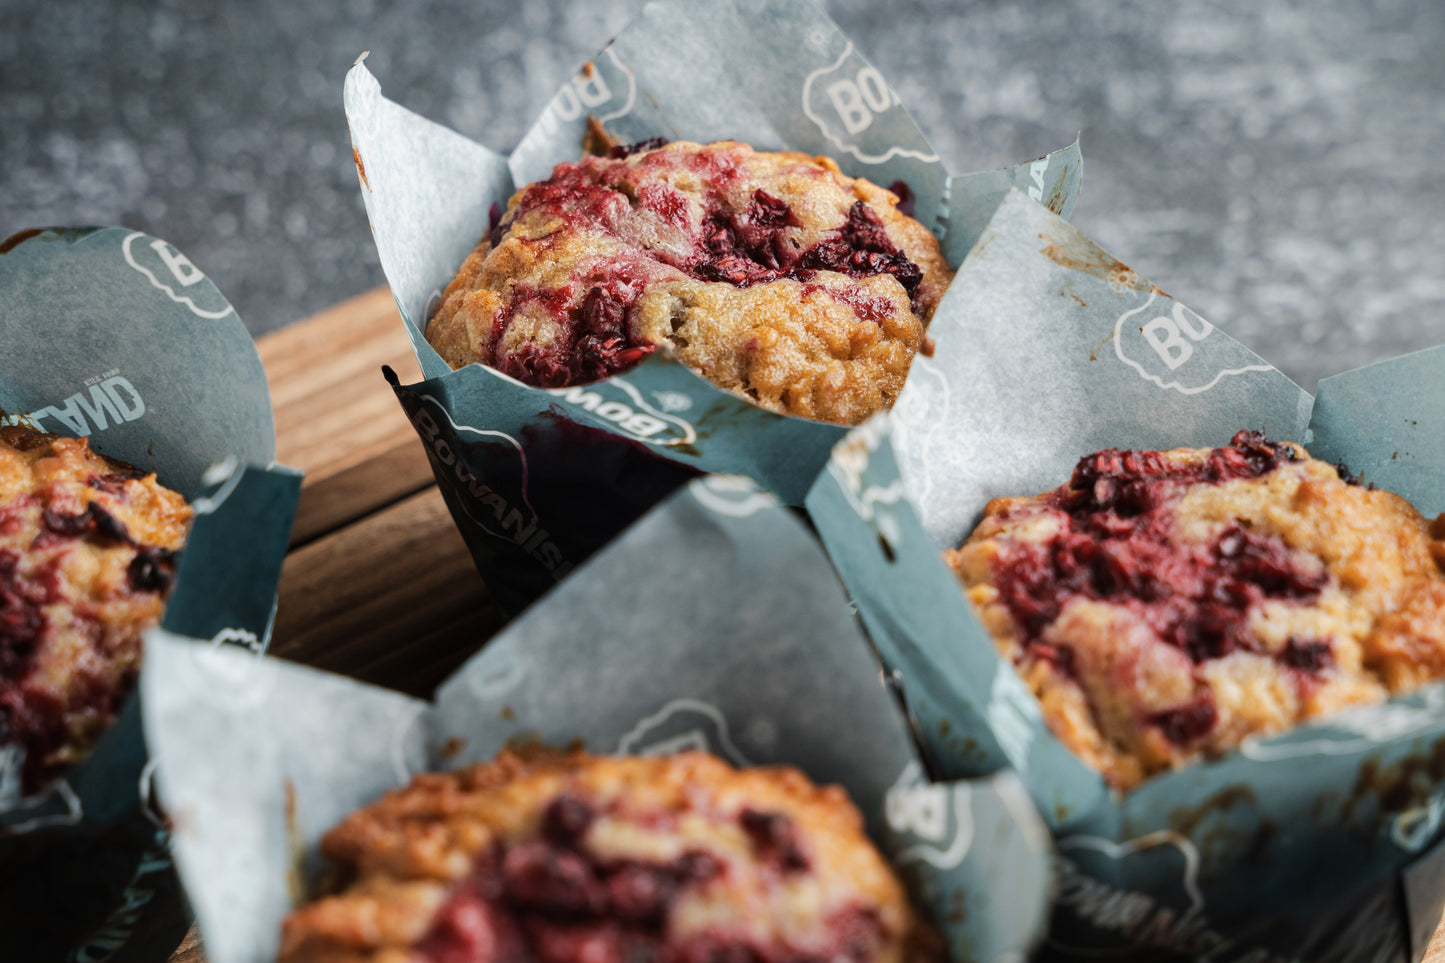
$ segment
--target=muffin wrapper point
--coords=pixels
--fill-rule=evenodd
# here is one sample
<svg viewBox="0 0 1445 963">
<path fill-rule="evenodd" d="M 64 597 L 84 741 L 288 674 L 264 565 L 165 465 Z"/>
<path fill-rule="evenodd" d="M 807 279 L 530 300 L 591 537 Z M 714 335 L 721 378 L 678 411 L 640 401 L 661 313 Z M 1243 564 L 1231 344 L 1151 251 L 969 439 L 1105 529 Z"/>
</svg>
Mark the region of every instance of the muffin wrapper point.
<svg viewBox="0 0 1445 963">
<path fill-rule="evenodd" d="M 833 157 L 846 173 L 886 186 L 902 180 L 915 195 L 915 217 L 940 237 L 945 258 L 958 265 L 1006 191 L 1018 186 L 1066 217 L 1076 201 L 1082 168 L 1078 144 L 1009 169 L 950 175 L 880 75 L 818 7 L 784 0 L 733 0 L 704 4 L 667 0 L 650 5 L 559 92 L 508 158 L 387 101 L 376 78 L 359 61 L 346 78 L 345 103 L 361 190 L 382 264 L 427 381 L 395 390 L 426 444 L 439 484 L 492 595 L 505 611 L 518 611 L 697 470 L 750 476 L 791 504 L 797 505 L 846 428 L 772 413 L 720 389 L 660 352 L 621 375 L 583 386 L 552 390 L 529 387 L 483 364 L 452 371 L 424 338 L 426 324 L 442 292 L 516 189 L 549 175 L 554 164 L 579 158 L 590 115 L 624 144 L 661 136 L 674 140 L 740 140 L 762 150 L 796 150 Z M 577 500 L 587 500 L 586 518 L 577 518 Z M 575 448 L 587 457 L 558 457 Z"/>
<path fill-rule="evenodd" d="M 1004 766 L 1018 771 L 1055 835 L 1058 900 L 1044 958 L 1251 960 L 1418 960 L 1439 922 L 1445 887 L 1440 758 L 1445 754 L 1445 687 L 1437 683 L 1379 706 L 1357 709 L 1268 738 L 1253 738 L 1227 757 L 1154 777 L 1118 798 L 1045 727 L 1038 702 L 995 648 L 941 552 L 963 543 L 992 497 L 1048 491 L 1067 478 L 1079 456 L 1106 447 L 1154 449 L 1221 446 L 1240 428 L 1263 429 L 1272 439 L 1302 442 L 1319 460 L 1346 462 L 1363 480 L 1405 496 L 1428 518 L 1445 510 L 1445 346 L 1322 380 L 1317 399 L 1017 191 L 1004 201 L 959 272 L 933 324 L 935 356 L 919 360 L 895 410 L 860 427 L 839 445 L 807 498 L 807 508 L 884 661 L 895 673 L 937 772 L 947 777 L 980 776 Z"/>
<path fill-rule="evenodd" d="M 249 333 L 219 291 L 184 255 L 164 241 L 120 228 L 28 230 L 0 244 L 0 332 L 6 362 L 0 373 L 0 420 L 66 436 L 88 436 L 94 450 L 157 474 L 162 484 L 183 494 L 195 512 L 162 625 L 191 637 L 260 653 L 268 640 L 278 581 L 299 490 L 300 473 L 275 464 L 275 434 L 266 379 Z M 23 748 L 0 743 L 0 931 L 6 959 L 139 963 L 167 960 L 189 926 L 189 915 L 168 854 L 168 823 L 150 794 L 154 768 L 141 735 L 139 696 L 134 693 L 88 757 L 36 794 L 20 796 Z"/>
<path fill-rule="evenodd" d="M 870 834 L 947 931 L 954 960 L 1020 959 L 1045 924 L 1048 834 L 1013 774 L 937 784 L 925 777 L 905 722 L 818 543 L 792 513 L 744 478 L 708 477 L 682 487 L 514 623 L 440 686 L 431 703 L 274 660 L 247 660 L 156 632 L 149 641 L 143 684 L 146 735 L 162 759 L 161 794 L 176 815 L 175 854 L 211 960 L 217 963 L 255 963 L 274 958 L 283 916 L 293 907 L 293 857 L 301 853 L 302 876 L 315 879 L 317 839 L 345 815 L 425 771 L 484 762 L 509 745 L 531 741 L 562 748 L 580 741 L 589 752 L 650 754 L 704 748 L 735 764 L 794 764 L 818 782 L 844 785 L 864 815 Z"/>
</svg>

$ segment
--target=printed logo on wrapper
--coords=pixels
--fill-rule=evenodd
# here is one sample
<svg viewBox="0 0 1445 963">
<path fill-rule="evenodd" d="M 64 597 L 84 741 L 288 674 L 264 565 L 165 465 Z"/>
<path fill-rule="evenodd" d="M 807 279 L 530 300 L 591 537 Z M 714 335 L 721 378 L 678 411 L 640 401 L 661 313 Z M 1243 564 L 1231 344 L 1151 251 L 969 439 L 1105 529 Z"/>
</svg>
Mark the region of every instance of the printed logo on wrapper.
<svg viewBox="0 0 1445 963">
<path fill-rule="evenodd" d="M 267 700 L 274 684 L 274 674 L 269 671 L 264 659 L 265 643 L 255 633 L 243 628 L 223 628 L 207 642 L 199 642 L 189 647 L 190 658 L 180 662 L 187 667 L 187 684 L 195 691 L 203 693 L 228 710 L 239 714 L 255 709 Z M 222 649 L 235 649 L 246 653 L 250 658 L 213 658 L 209 654 Z"/>
<path fill-rule="evenodd" d="M 617 753 L 625 755 L 665 755 L 692 750 L 710 752 L 723 758 L 740 768 L 754 765 L 733 743 L 726 718 L 714 705 L 697 699 L 682 698 L 669 701 L 657 712 L 642 719 L 618 741 Z"/>
<path fill-rule="evenodd" d="M 1422 690 L 1410 699 L 1350 710 L 1331 717 L 1327 723 L 1267 739 L 1251 738 L 1243 743 L 1240 751 L 1246 758 L 1265 763 L 1311 756 L 1335 756 L 1365 754 L 1384 744 L 1439 727 L 1445 703 L 1445 686 L 1435 685 Z M 1395 815 L 1390 822 L 1390 839 L 1399 847 L 1409 852 L 1419 852 L 1434 841 L 1445 819 L 1445 790 L 1439 790 L 1417 805 Z"/>
<path fill-rule="evenodd" d="M 1204 899 L 1198 885 L 1199 855 L 1190 839 L 1172 831 L 1159 831 L 1121 843 L 1099 837 L 1080 835 L 1066 837 L 1058 841 L 1055 867 L 1058 880 L 1057 903 L 1095 927 L 1122 936 L 1131 945 L 1200 953 L 1219 945 L 1209 934 L 1225 939 L 1213 931 L 1203 914 Z M 1163 905 L 1155 896 L 1139 892 L 1115 889 L 1084 870 L 1069 854 L 1082 851 L 1086 860 L 1090 854 L 1116 862 L 1138 858 L 1171 859 L 1177 873 L 1182 906 Z M 1052 946 L 1067 950 L 1075 948 L 1051 939 Z M 1118 875 L 1113 870 L 1098 874 L 1110 878 Z M 1167 891 L 1167 886 L 1156 886 L 1155 892 Z"/>
<path fill-rule="evenodd" d="M 1298 958 L 1243 944 L 1216 928 L 1205 914 L 1206 903 L 1199 885 L 1200 856 L 1189 838 L 1166 829 L 1120 843 L 1100 837 L 1077 835 L 1057 840 L 1055 861 L 1056 906 L 1120 941 L 1114 950 L 1096 945 L 1076 946 L 1050 936 L 1049 947 L 1067 955 L 1091 959 L 1119 955 L 1137 956 L 1140 949 L 1161 950 L 1208 963 L 1298 963 Z M 1313 963 L 1380 963 L 1398 958 L 1398 924 L 1392 894 L 1387 891 L 1321 945 L 1321 952 L 1310 957 Z M 1154 878 L 1150 893 L 1114 888 L 1103 879 Z M 1142 859 L 1162 862 L 1168 869 L 1133 874 L 1118 863 Z M 1096 873 L 1087 871 L 1087 864 L 1103 860 Z M 1177 889 L 1170 893 L 1169 878 L 1178 879 Z M 1322 926 L 1334 928 L 1334 920 L 1323 920 Z M 1375 952 L 1361 957 L 1364 946 Z M 1167 902 L 1159 897 L 1175 897 Z"/>
<path fill-rule="evenodd" d="M 213 286 L 199 284 L 207 278 L 187 257 L 165 241 L 137 232 L 127 236 L 122 243 L 122 253 L 127 264 L 147 278 L 152 286 L 166 294 L 172 301 L 184 305 L 198 317 L 211 320 L 223 318 L 233 313 L 234 309 Z"/>
<path fill-rule="evenodd" d="M 1421 690 L 1412 698 L 1344 711 L 1330 717 L 1328 722 L 1267 738 L 1251 737 L 1242 744 L 1240 751 L 1246 757 L 1263 763 L 1314 755 L 1346 755 L 1366 752 L 1378 746 L 1439 725 L 1445 708 L 1445 685 L 1435 685 Z"/>
<path fill-rule="evenodd" d="M 421 399 L 436 409 L 437 415 L 418 408 L 412 419 L 434 464 L 454 478 L 458 485 L 471 498 L 460 502 L 467 517 L 490 537 L 515 543 L 556 579 L 562 579 L 574 566 L 564 559 L 560 548 L 542 526 L 530 500 L 528 463 L 525 450 L 518 439 L 504 432 L 458 424 L 437 399 L 423 395 Z M 517 459 L 514 475 L 521 504 L 478 479 L 468 468 L 462 453 L 457 452 L 443 432 L 437 414 L 449 426 L 457 439 L 465 432 L 514 452 Z M 495 456 L 488 458 L 495 465 Z"/>
<path fill-rule="evenodd" d="M 527 677 L 526 662 L 511 650 L 494 650 L 489 653 L 489 658 L 468 670 L 466 677 L 467 686 L 483 701 L 494 701 L 502 699 L 521 685 Z"/>
<path fill-rule="evenodd" d="M 0 836 L 24 834 L 41 828 L 79 824 L 83 818 L 82 802 L 67 780 L 59 779 L 29 797 L 21 797 L 20 791 L 25 753 L 22 747 L 15 745 L 0 747 L 0 813 L 4 813 L 12 821 L 0 826 Z"/>
<path fill-rule="evenodd" d="M 243 476 L 239 459 L 231 454 L 223 459 L 208 466 L 202 477 L 202 484 L 213 489 L 209 494 L 194 501 L 192 507 L 196 514 L 213 514 L 223 505 L 240 484 Z"/>
<path fill-rule="evenodd" d="M 610 423 L 614 429 L 644 443 L 665 447 L 695 444 L 698 435 L 692 424 L 674 414 L 661 410 L 646 401 L 639 390 L 621 377 L 613 376 L 609 382 L 590 386 L 575 386 L 548 390 L 549 394 L 567 405 L 579 408 Z M 614 399 L 608 400 L 600 393 L 609 384 L 624 392 L 631 403 Z"/>
<path fill-rule="evenodd" d="M 86 379 L 82 387 L 58 403 L 38 408 L 19 418 L 12 417 L 8 422 L 24 422 L 39 430 L 84 437 L 143 417 L 148 409 L 136 386 L 117 369 L 113 368 Z"/>
<path fill-rule="evenodd" d="M 751 479 L 743 476 L 723 476 L 707 475 L 689 488 L 696 500 L 706 508 L 718 514 L 735 518 L 749 517 L 779 504 L 777 498 L 770 493 L 759 490 Z"/>
<path fill-rule="evenodd" d="M 967 784 L 936 785 L 928 782 L 918 762 L 910 761 L 885 795 L 885 817 L 890 828 L 895 832 L 916 837 L 922 841 L 904 849 L 894 857 L 898 863 L 925 862 L 939 869 L 950 869 L 959 865 L 969 853 L 974 833 L 971 806 L 971 791 Z"/>
<path fill-rule="evenodd" d="M 1268 372 L 1274 369 L 1267 364 L 1253 364 L 1223 369 L 1212 363 L 1211 352 L 1203 346 L 1215 329 L 1211 324 L 1177 301 L 1167 314 L 1152 309 L 1160 296 L 1157 290 L 1151 291 L 1145 303 L 1121 315 L 1116 322 L 1113 341 L 1117 357 L 1145 379 L 1162 388 L 1188 395 L 1205 393 L 1227 377 L 1252 372 Z"/>
<path fill-rule="evenodd" d="M 654 401 L 661 410 L 670 413 L 676 413 L 689 410 L 693 407 L 693 399 L 688 394 L 679 391 L 661 390 L 652 392 Z"/>
<path fill-rule="evenodd" d="M 855 513 L 877 531 L 891 545 L 901 541 L 901 531 L 895 516 L 889 508 L 907 497 L 902 479 L 894 478 L 886 485 L 869 485 L 865 478 L 871 463 L 871 457 L 886 436 L 885 429 L 886 421 L 883 416 L 876 416 L 857 428 L 835 447 L 828 464 L 829 473 Z"/>
<path fill-rule="evenodd" d="M 1027 187 L 1028 197 L 1041 204 L 1045 203 L 1046 177 L 1051 161 L 1050 157 L 1046 156 L 1030 162 L 1028 170 L 1030 182 Z M 1049 207 L 1056 214 L 1062 214 L 1060 210 L 1053 210 L 1053 204 L 1062 202 L 1062 198 L 1055 199 L 1051 197 Z"/>
<path fill-rule="evenodd" d="M 881 153 L 866 153 L 858 144 L 859 137 L 879 119 L 905 112 L 900 101 L 878 71 L 855 52 L 850 41 L 836 61 L 809 74 L 802 88 L 802 105 L 804 112 L 830 142 L 865 163 L 879 164 L 898 156 L 912 158 L 929 164 L 939 159 L 933 153 L 893 146 Z"/>
<path fill-rule="evenodd" d="M 1445 789 L 1432 794 L 1422 805 L 1405 810 L 1390 821 L 1390 839 L 1400 848 L 1408 852 L 1417 853 L 1436 841 L 1439 829 L 1445 820 Z"/>
<path fill-rule="evenodd" d="M 547 106 L 538 122 L 538 127 L 548 135 L 553 135 L 566 124 L 570 124 L 589 114 L 603 124 L 631 113 L 636 97 L 636 82 L 633 70 L 620 60 L 610 46 L 603 57 L 595 58 L 566 84 Z"/>
</svg>

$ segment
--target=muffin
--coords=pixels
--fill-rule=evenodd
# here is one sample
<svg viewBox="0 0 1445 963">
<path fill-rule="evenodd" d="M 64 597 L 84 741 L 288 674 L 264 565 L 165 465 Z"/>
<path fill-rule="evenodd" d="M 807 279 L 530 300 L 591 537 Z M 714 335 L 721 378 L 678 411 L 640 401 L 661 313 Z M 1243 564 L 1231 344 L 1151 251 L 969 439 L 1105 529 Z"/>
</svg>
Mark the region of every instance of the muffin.
<svg viewBox="0 0 1445 963">
<path fill-rule="evenodd" d="M 47 435 L 21 427 L 0 427 L 0 746 L 19 746 L 24 752 L 21 792 L 29 795 L 82 757 L 114 719 L 139 673 L 143 631 L 159 622 L 191 513 L 182 496 L 159 485 L 155 477 L 91 452 L 86 440 Z"/>
<path fill-rule="evenodd" d="M 1445 675 L 1445 516 L 1429 524 L 1408 502 L 1388 492 L 1362 487 L 1342 470 L 1311 458 L 1299 445 L 1270 442 L 1259 432 L 1241 431 L 1223 448 L 1162 451 L 1103 450 L 1080 459 L 1069 482 L 1043 495 L 994 499 L 968 541 L 946 555 L 1003 656 L 1010 659 L 1039 699 L 1049 728 L 1118 789 L 1128 789 L 1153 774 L 1233 749 L 1249 736 L 1272 733 L 1349 706 L 1377 703 Z"/>
<path fill-rule="evenodd" d="M 556 166 L 549 177 L 514 194 L 502 219 L 463 264 L 429 323 L 427 339 L 453 368 L 481 361 L 529 385 L 553 388 L 594 381 L 626 370 L 662 345 L 713 383 L 775 412 L 852 425 L 893 404 L 952 274 L 929 230 L 902 212 L 897 194 L 843 174 L 831 159 L 795 153 L 765 153 L 733 141 L 705 145 L 655 140 Z"/>
<path fill-rule="evenodd" d="M 936 959 L 939 945 L 909 907 L 902 886 L 862 831 L 860 816 L 839 787 L 818 787 L 788 767 L 739 770 L 698 751 L 667 757 L 594 757 L 580 753 L 504 752 L 494 761 L 451 774 L 427 774 L 350 816 L 323 838 L 320 848 L 336 871 L 335 892 L 299 908 L 284 922 L 280 963 L 363 961 L 394 963 L 572 963 L 576 961 L 702 963 L 706 961 L 903 960 Z"/>
</svg>

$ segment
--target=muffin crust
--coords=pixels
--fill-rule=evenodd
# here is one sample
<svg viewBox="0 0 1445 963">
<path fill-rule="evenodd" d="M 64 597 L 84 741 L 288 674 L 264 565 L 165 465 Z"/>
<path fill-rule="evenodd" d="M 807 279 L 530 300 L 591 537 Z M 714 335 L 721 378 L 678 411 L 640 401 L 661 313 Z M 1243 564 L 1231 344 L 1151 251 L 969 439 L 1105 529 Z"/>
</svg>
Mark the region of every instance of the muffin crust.
<svg viewBox="0 0 1445 963">
<path fill-rule="evenodd" d="M 0 743 L 17 743 L 26 750 L 22 791 L 29 794 L 82 757 L 115 717 L 139 670 L 143 631 L 159 622 L 191 512 L 180 495 L 160 486 L 155 477 L 92 453 L 86 440 L 47 435 L 20 427 L 0 428 Z"/>
<path fill-rule="evenodd" d="M 504 752 L 494 761 L 452 774 L 427 774 L 349 817 L 324 837 L 321 850 L 336 868 L 340 891 L 299 908 L 284 922 L 281 963 L 513 961 L 629 960 L 694 961 L 912 960 L 926 958 L 924 934 L 891 870 L 862 833 L 860 816 L 838 787 L 816 787 L 795 769 L 735 770 L 715 757 L 695 752 L 669 757 L 593 757 L 582 754 Z"/>
<path fill-rule="evenodd" d="M 480 360 L 526 383 L 550 388 L 583 383 L 621 372 L 664 345 L 704 377 L 773 411 L 851 425 L 893 404 L 951 273 L 928 229 L 899 210 L 899 197 L 864 180 L 844 177 L 833 160 L 796 153 L 761 153 L 735 141 L 705 145 L 657 142 L 612 149 L 609 155 L 556 166 L 550 179 L 529 185 L 512 197 L 504 217 L 461 267 L 429 324 L 427 338 L 453 368 Z"/>
<path fill-rule="evenodd" d="M 1348 706 L 1376 703 L 1445 675 L 1445 517 L 1430 525 L 1403 498 L 1353 483 L 1294 444 L 1273 444 L 1257 432 L 1240 432 L 1224 447 L 1159 452 L 1106 450 L 1081 458 L 1069 483 L 1036 497 L 994 499 L 966 544 L 946 555 L 996 644 L 1038 696 L 1050 729 L 1117 788 L 1127 789 L 1155 773 L 1233 749 L 1251 735 L 1273 733 Z"/>
</svg>

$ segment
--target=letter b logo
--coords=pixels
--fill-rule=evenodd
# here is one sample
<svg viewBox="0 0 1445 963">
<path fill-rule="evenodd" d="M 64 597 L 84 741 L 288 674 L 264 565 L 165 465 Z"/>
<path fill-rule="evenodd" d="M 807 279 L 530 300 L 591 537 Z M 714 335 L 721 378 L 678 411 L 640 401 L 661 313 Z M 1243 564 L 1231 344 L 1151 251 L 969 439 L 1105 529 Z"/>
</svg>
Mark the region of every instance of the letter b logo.
<svg viewBox="0 0 1445 963">
<path fill-rule="evenodd" d="M 165 293 L 169 300 L 185 306 L 199 318 L 218 319 L 233 314 L 233 309 L 212 285 L 202 283 L 207 277 L 186 256 L 165 241 L 136 232 L 126 236 L 121 247 L 123 258 L 130 267 L 144 276 L 154 288 Z"/>
<path fill-rule="evenodd" d="M 204 276 L 186 256 L 164 241 L 157 239 L 150 246 L 181 287 L 188 287 L 202 280 Z"/>
<path fill-rule="evenodd" d="M 895 99 L 879 72 L 871 66 L 865 66 L 852 78 L 839 79 L 827 85 L 825 89 L 830 102 L 838 114 L 849 134 L 856 134 L 867 128 L 872 122 L 874 114 L 882 113 L 895 103 Z"/>
<path fill-rule="evenodd" d="M 879 71 L 856 54 L 850 42 L 836 60 L 809 73 L 801 90 L 802 110 L 825 137 L 839 149 L 866 163 L 878 164 L 900 156 L 931 164 L 937 160 Z"/>
<path fill-rule="evenodd" d="M 1273 367 L 1262 363 L 1245 348 L 1227 337 L 1209 338 L 1215 328 L 1183 305 L 1164 297 L 1164 302 L 1172 305 L 1168 313 L 1159 313 L 1160 292 L 1155 289 L 1144 303 L 1124 313 L 1115 322 L 1113 338 L 1115 352 L 1120 360 L 1132 368 L 1142 377 L 1160 387 L 1188 395 L 1207 391 L 1225 377 L 1252 372 L 1271 372 Z"/>
<path fill-rule="evenodd" d="M 1171 316 L 1158 316 L 1147 322 L 1141 328 L 1141 333 L 1145 340 L 1170 370 L 1174 371 L 1189 360 L 1193 353 L 1193 342 L 1201 341 L 1214 330 L 1211 324 L 1195 315 L 1196 325 L 1190 321 L 1190 314 L 1184 306 L 1176 302 Z"/>
</svg>

